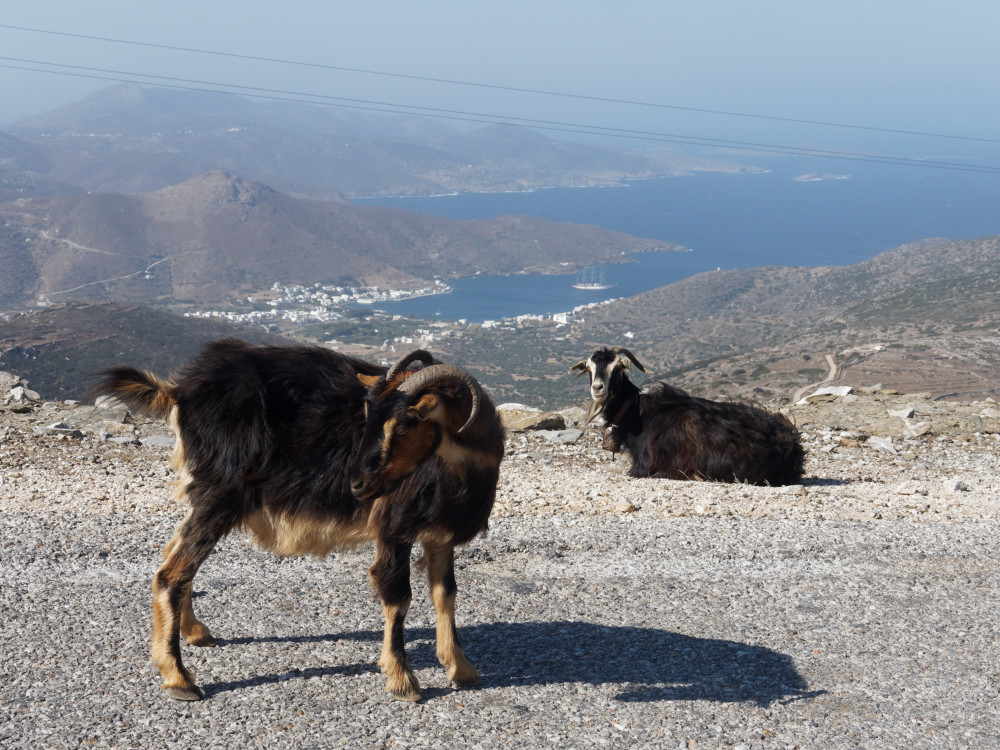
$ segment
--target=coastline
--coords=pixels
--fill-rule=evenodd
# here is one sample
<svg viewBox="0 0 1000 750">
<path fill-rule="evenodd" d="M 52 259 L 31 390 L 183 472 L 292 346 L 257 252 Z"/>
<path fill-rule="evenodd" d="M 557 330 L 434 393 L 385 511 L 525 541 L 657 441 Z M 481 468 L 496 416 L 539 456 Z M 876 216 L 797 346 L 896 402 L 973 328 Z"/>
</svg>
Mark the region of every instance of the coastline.
<svg viewBox="0 0 1000 750">
<path fill-rule="evenodd" d="M 399 200 L 459 197 L 464 196 L 510 195 L 529 194 L 535 192 L 563 189 L 570 190 L 625 188 L 637 183 L 678 178 L 695 177 L 701 174 L 724 175 L 735 176 L 769 174 L 773 170 L 765 168 L 747 168 L 743 170 L 693 170 L 675 173 L 645 176 L 625 177 L 598 184 L 558 184 L 529 186 L 519 189 L 465 190 L 458 190 L 441 193 L 364 195 L 360 196 L 346 195 L 348 202 L 359 201 Z"/>
</svg>

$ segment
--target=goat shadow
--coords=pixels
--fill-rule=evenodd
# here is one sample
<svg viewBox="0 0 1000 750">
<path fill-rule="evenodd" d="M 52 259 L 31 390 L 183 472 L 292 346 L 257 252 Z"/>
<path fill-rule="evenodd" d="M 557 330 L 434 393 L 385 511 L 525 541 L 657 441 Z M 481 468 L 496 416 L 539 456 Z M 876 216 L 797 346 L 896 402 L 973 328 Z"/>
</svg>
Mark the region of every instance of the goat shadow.
<svg viewBox="0 0 1000 750">
<path fill-rule="evenodd" d="M 790 656 L 762 647 L 732 641 L 694 637 L 654 628 L 600 625 L 582 621 L 504 622 L 460 627 L 459 635 L 467 655 L 479 669 L 486 688 L 535 686 L 579 683 L 594 685 L 616 684 L 622 687 L 615 700 L 643 702 L 683 700 L 705 700 L 715 702 L 748 702 L 764 707 L 778 700 L 783 703 L 815 697 L 826 691 L 808 691 L 808 684 L 797 671 Z M 257 684 L 312 677 L 377 671 L 374 662 L 294 671 L 277 675 L 264 675 L 240 682 L 204 684 L 207 695 Z M 259 642 L 301 643 L 344 640 L 381 641 L 382 633 L 374 630 L 315 636 L 219 639 L 220 647 Z M 437 667 L 433 628 L 407 628 L 407 651 L 414 669 Z M 427 697 L 444 691 L 424 690 Z"/>
</svg>

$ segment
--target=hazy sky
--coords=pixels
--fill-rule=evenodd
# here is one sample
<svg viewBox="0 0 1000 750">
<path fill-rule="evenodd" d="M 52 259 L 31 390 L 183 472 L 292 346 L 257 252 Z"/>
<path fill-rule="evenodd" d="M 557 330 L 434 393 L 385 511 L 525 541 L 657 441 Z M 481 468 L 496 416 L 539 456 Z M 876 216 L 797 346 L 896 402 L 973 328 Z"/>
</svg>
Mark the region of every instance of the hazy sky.
<svg viewBox="0 0 1000 750">
<path fill-rule="evenodd" d="M 308 0 L 220 2 L 182 0 L 160 3 L 111 0 L 7 2 L 0 24 L 51 31 L 391 73 L 375 75 L 191 53 L 0 27 L 0 64 L 87 74 L 85 70 L 39 65 L 53 63 L 395 103 L 701 137 L 860 148 L 926 155 L 977 152 L 1000 163 L 1000 145 L 869 133 L 838 128 L 780 124 L 775 121 L 530 94 L 409 79 L 399 74 L 713 110 L 1000 139 L 1000 4 L 994 0 L 828 0 L 717 0 L 506 0 L 502 3 L 428 0 Z M 78 99 L 113 82 L 0 67 L 0 123 L 9 123 Z"/>
</svg>

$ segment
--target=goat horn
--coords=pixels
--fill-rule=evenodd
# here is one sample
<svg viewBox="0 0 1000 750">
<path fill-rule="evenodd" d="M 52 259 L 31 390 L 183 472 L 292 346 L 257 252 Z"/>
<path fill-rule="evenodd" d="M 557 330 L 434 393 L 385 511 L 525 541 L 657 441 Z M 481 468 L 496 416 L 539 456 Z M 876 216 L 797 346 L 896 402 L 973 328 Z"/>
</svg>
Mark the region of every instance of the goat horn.
<svg viewBox="0 0 1000 750">
<path fill-rule="evenodd" d="M 395 362 L 386 373 L 385 380 L 390 383 L 400 372 L 406 369 L 409 365 L 415 361 L 420 361 L 426 366 L 432 364 L 433 358 L 431 354 L 425 350 L 421 349 L 417 349 L 410 352 Z"/>
<path fill-rule="evenodd" d="M 623 347 L 613 347 L 612 352 L 619 355 L 625 355 L 633 363 L 634 363 L 639 370 L 645 373 L 646 369 L 630 351 Z"/>
<path fill-rule="evenodd" d="M 399 386 L 397 390 L 412 396 L 437 383 L 446 380 L 458 381 L 469 389 L 472 402 L 470 413 L 465 423 L 457 432 L 461 432 L 469 426 L 478 414 L 479 406 L 479 385 L 475 379 L 465 371 L 453 365 L 441 364 L 435 364 L 417 372 L 408 378 Z"/>
</svg>

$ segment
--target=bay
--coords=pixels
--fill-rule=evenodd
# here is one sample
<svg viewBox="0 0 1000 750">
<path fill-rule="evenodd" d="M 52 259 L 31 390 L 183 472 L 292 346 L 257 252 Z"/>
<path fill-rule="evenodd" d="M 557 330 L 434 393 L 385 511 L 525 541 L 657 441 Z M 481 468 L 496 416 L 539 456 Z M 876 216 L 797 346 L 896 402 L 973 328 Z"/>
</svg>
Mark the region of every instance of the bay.
<svg viewBox="0 0 1000 750">
<path fill-rule="evenodd" d="M 635 263 L 596 266 L 592 272 L 614 286 L 605 292 L 574 289 L 578 275 L 559 276 L 533 275 L 480 276 L 452 281 L 453 293 L 378 305 L 396 314 L 478 321 L 528 314 L 552 314 L 604 299 L 631 296 L 708 270 L 778 265 L 807 267 L 853 264 L 907 242 L 936 237 L 963 239 L 1000 234 L 1000 217 L 996 199 L 1000 175 L 909 166 L 816 159 L 755 160 L 769 172 L 751 174 L 700 173 L 690 176 L 642 180 L 606 188 L 551 188 L 509 193 L 474 193 L 431 197 L 361 199 L 357 204 L 377 204 L 460 219 L 489 218 L 512 214 L 531 215 L 554 221 L 588 223 L 637 236 L 680 243 L 691 250 L 683 253 L 646 253 L 633 256 Z M 808 174 L 827 175 L 825 179 L 796 179 Z"/>
</svg>

